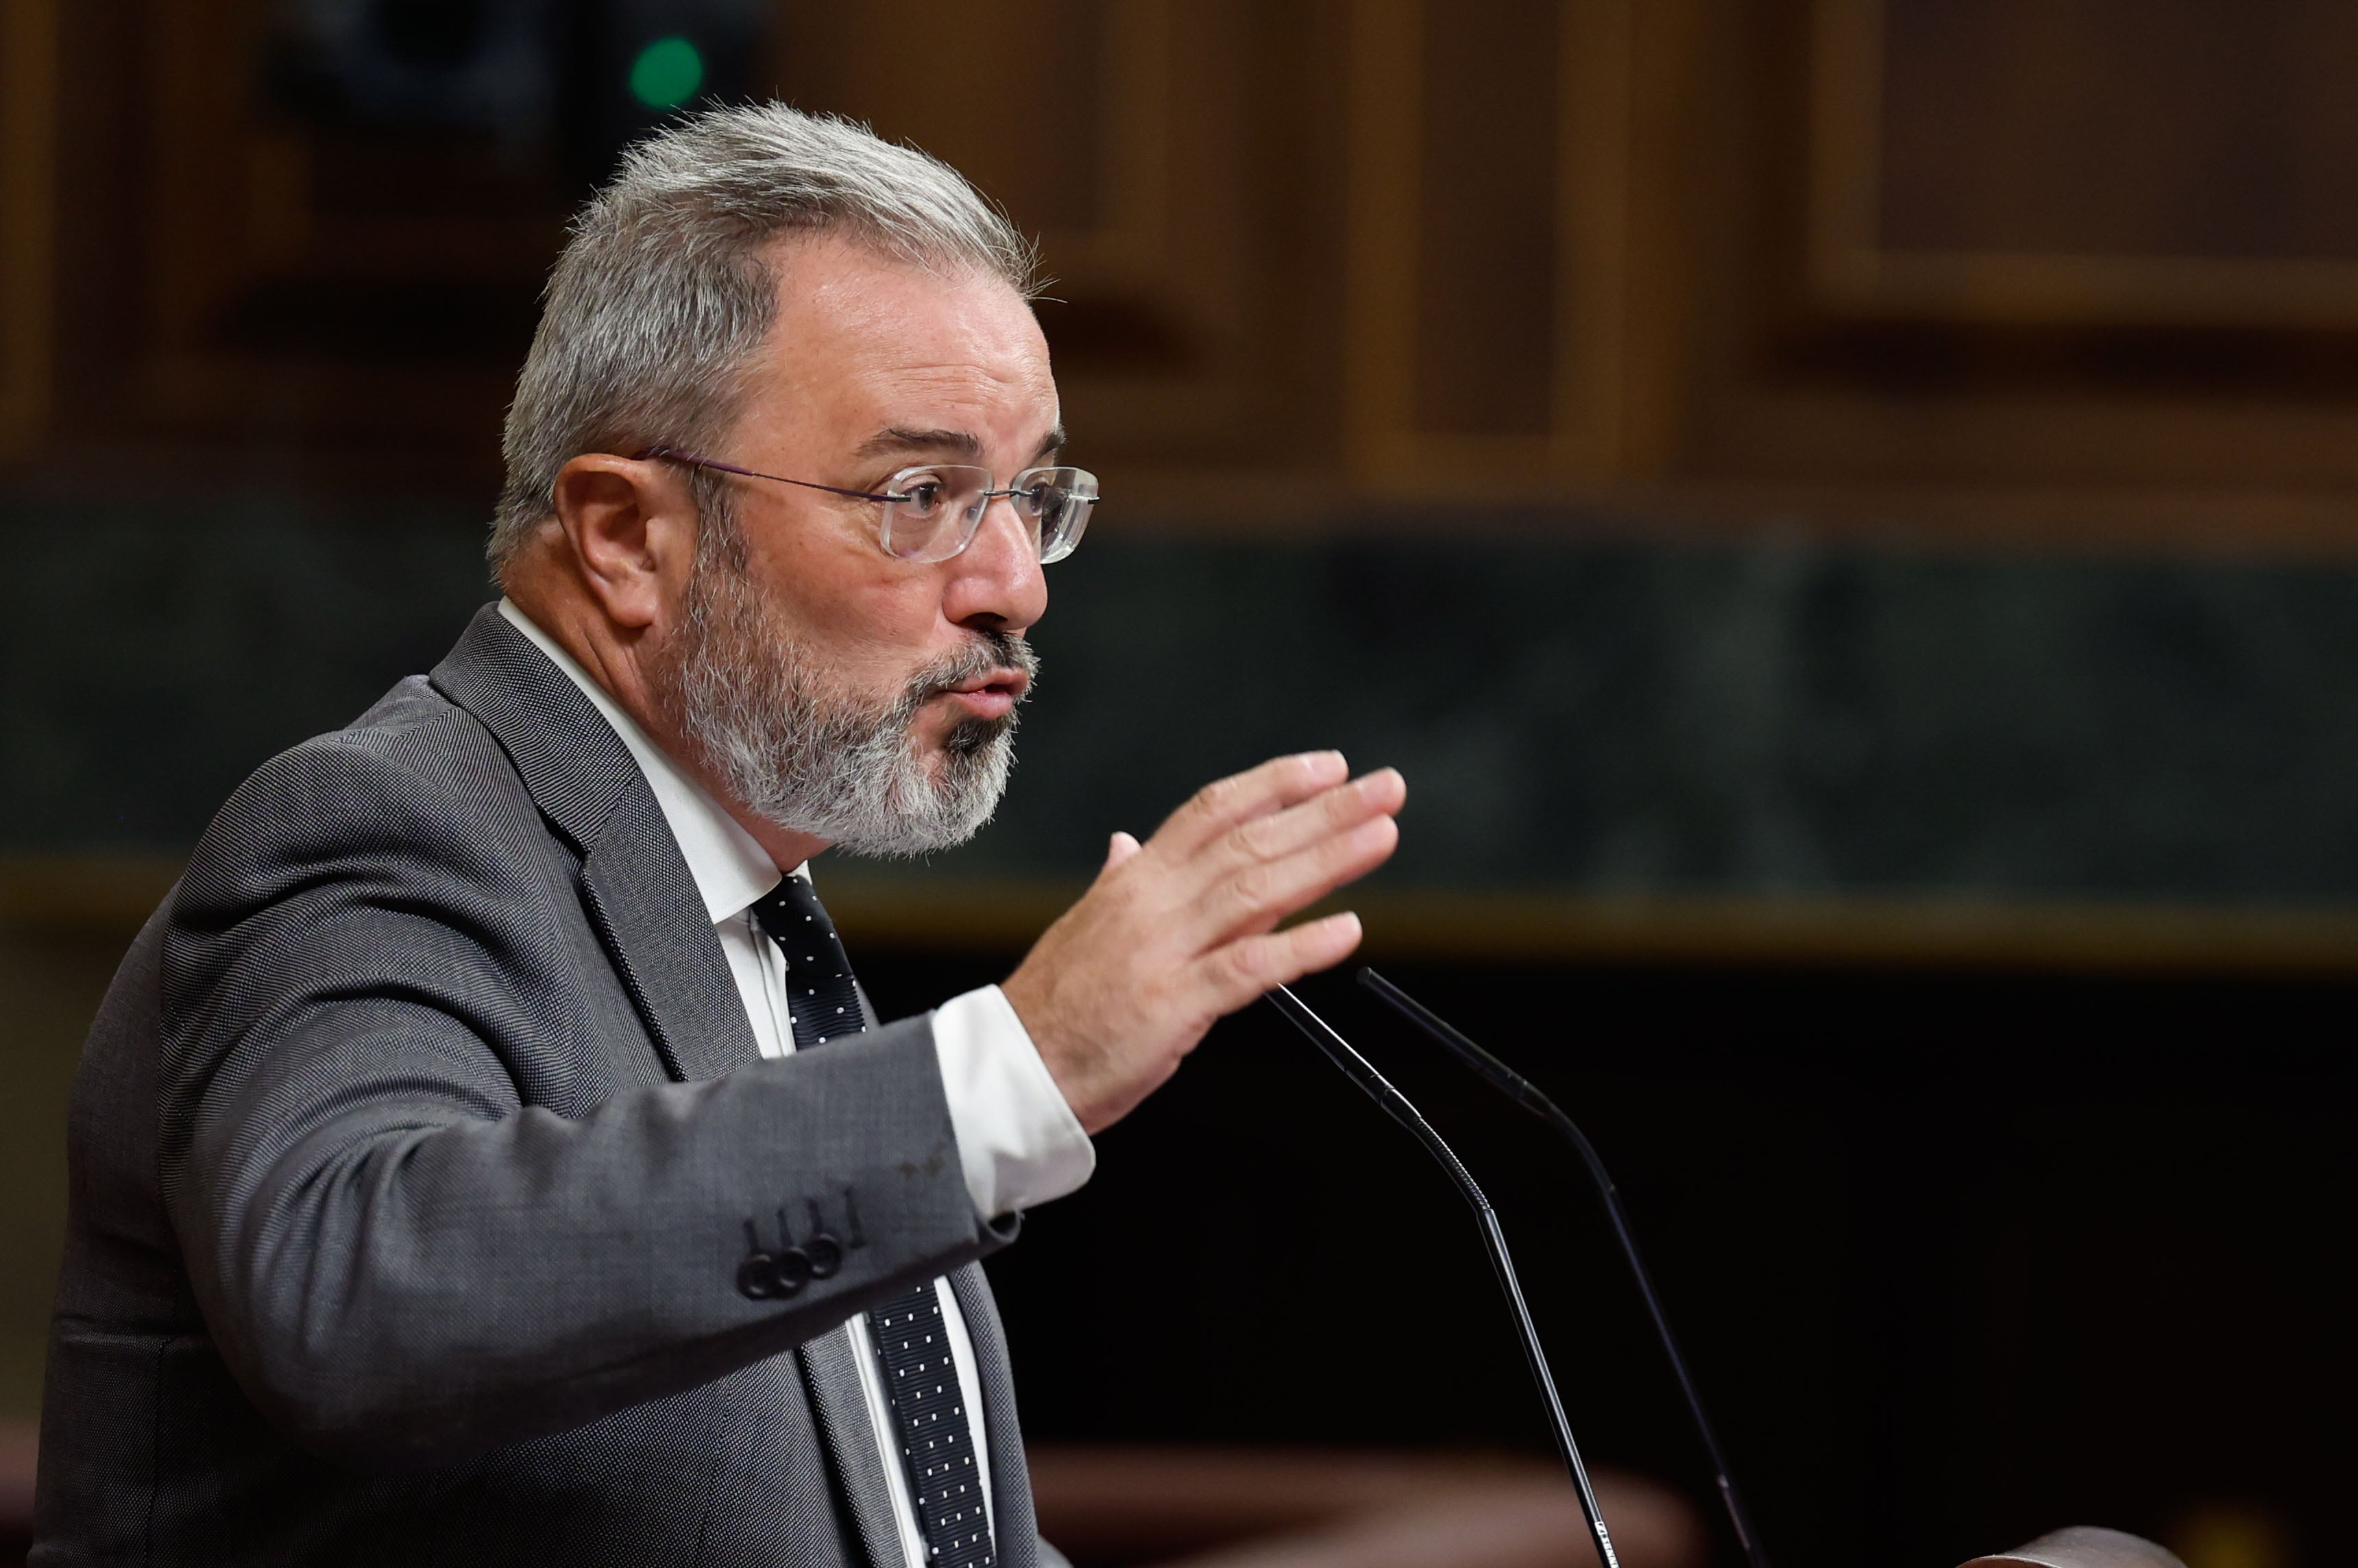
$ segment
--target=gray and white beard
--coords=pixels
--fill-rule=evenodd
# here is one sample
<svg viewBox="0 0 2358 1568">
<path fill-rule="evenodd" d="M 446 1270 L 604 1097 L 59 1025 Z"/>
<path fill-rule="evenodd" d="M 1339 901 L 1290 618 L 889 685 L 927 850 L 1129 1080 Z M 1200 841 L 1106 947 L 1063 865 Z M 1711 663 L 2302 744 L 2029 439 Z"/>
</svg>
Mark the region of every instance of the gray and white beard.
<svg viewBox="0 0 2358 1568">
<path fill-rule="evenodd" d="M 818 837 L 849 852 L 874 856 L 914 856 L 965 842 L 991 817 L 1007 784 L 1017 715 L 960 720 L 938 750 L 940 777 L 933 777 L 918 750 L 913 727 L 925 703 L 963 682 L 1001 668 L 1035 673 L 1038 660 L 1024 638 L 1003 632 L 979 632 L 962 649 L 914 673 L 895 698 L 884 702 L 831 687 L 821 675 L 827 661 L 763 598 L 748 576 L 723 557 L 699 559 L 686 596 L 682 631 L 655 672 L 656 693 L 688 741 L 740 805 L 778 827 Z"/>
</svg>

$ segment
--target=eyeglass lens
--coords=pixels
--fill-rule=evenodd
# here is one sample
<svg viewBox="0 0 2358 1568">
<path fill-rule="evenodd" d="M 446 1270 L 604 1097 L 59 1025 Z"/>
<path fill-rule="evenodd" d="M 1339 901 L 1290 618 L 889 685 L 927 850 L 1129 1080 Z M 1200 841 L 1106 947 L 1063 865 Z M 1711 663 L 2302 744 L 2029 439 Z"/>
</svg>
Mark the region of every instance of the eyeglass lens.
<svg viewBox="0 0 2358 1568">
<path fill-rule="evenodd" d="M 1076 546 L 1098 496 L 1096 476 L 1074 468 L 1039 468 L 1018 474 L 1006 491 L 994 491 L 990 472 L 979 467 L 941 465 L 904 470 L 892 478 L 882 516 L 882 542 L 887 552 L 906 561 L 929 562 L 949 558 L 966 548 L 979 529 L 991 500 L 1005 495 L 1024 524 L 1043 565 L 1064 558 Z"/>
</svg>

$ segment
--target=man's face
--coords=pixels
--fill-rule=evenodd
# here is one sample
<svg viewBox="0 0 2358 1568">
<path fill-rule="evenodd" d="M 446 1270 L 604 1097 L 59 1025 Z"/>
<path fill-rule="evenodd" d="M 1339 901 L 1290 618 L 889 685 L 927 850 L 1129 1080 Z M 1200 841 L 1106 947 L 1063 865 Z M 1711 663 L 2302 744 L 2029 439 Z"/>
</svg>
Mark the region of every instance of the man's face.
<svg viewBox="0 0 2358 1568">
<path fill-rule="evenodd" d="M 1003 486 L 1018 471 L 1049 460 L 1061 433 L 1047 347 L 1028 304 L 996 278 L 936 276 L 841 241 L 790 242 L 779 253 L 781 308 L 724 459 L 745 468 L 878 494 L 900 469 L 932 461 L 981 465 Z M 1045 611 L 1046 585 L 1029 539 L 1007 502 L 994 503 L 968 549 L 947 561 L 914 565 L 886 555 L 877 545 L 878 505 L 754 480 L 738 487 L 751 575 L 773 601 L 835 654 L 844 681 L 879 695 L 896 691 L 917 668 L 968 644 L 979 629 L 1021 633 Z M 918 717 L 921 740 L 934 749 L 961 719 L 1003 715 L 1020 693 L 1000 688 L 934 699 Z"/>
<path fill-rule="evenodd" d="M 968 549 L 945 562 L 908 563 L 879 547 L 879 504 L 762 480 L 730 480 L 742 567 L 703 549 L 667 686 L 669 703 L 746 806 L 781 824 L 867 850 L 917 850 L 962 838 L 987 816 L 1003 781 L 1013 711 L 1030 680 L 1031 658 L 1021 634 L 1045 609 L 1045 585 L 1030 535 L 1004 500 L 992 503 Z M 1061 437 L 1046 347 L 1027 304 L 990 277 L 932 275 L 837 241 L 795 241 L 780 249 L 780 308 L 769 344 L 750 379 L 739 424 L 716 457 L 745 468 L 870 494 L 890 492 L 893 474 L 914 464 L 957 463 L 989 468 L 998 486 L 1050 457 Z"/>
</svg>

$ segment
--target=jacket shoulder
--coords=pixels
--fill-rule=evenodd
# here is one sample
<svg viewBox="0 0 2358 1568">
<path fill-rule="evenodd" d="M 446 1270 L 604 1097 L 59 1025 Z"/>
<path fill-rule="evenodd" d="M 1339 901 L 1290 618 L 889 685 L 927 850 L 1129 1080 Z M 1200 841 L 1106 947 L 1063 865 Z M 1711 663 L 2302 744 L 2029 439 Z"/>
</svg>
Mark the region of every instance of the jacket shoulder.
<svg viewBox="0 0 2358 1568">
<path fill-rule="evenodd" d="M 370 881 L 402 880 L 402 868 L 433 865 L 439 875 L 465 881 L 497 876 L 496 866 L 548 834 L 508 754 L 479 719 L 436 690 L 424 676 L 403 680 L 349 726 L 303 741 L 270 759 L 250 774 L 218 811 L 193 851 L 176 900 L 175 925 L 184 929 L 222 924 L 323 881 L 359 876 Z"/>
<path fill-rule="evenodd" d="M 428 676 L 413 674 L 398 682 L 366 710 L 341 730 L 317 739 L 325 740 L 373 731 L 400 733 L 464 712 L 434 687 Z"/>
</svg>

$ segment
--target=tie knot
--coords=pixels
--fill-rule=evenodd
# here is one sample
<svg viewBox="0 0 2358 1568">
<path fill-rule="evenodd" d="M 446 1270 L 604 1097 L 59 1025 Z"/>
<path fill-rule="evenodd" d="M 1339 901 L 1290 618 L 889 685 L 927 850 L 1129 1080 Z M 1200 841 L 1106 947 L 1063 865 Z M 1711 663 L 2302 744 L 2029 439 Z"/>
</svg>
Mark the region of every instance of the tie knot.
<svg viewBox="0 0 2358 1568">
<path fill-rule="evenodd" d="M 809 881 L 801 876 L 788 875 L 752 907 L 763 930 L 791 953 L 796 941 L 837 942 L 838 936 L 831 921 Z"/>
<path fill-rule="evenodd" d="M 808 1049 L 847 1033 L 865 1033 L 865 1020 L 848 956 L 827 914 L 806 879 L 790 875 L 751 907 L 756 921 L 782 954 L 786 963 L 789 1022 L 797 1049 Z"/>
</svg>

